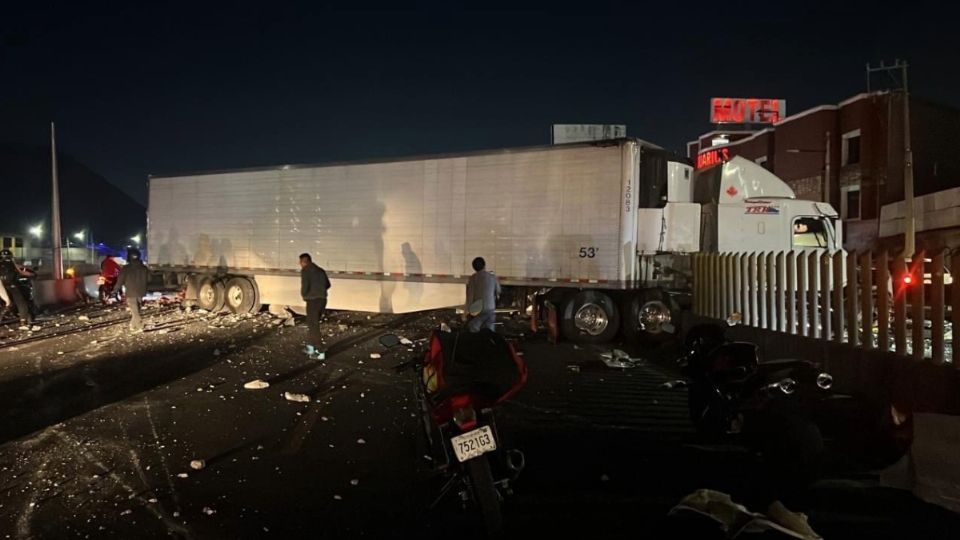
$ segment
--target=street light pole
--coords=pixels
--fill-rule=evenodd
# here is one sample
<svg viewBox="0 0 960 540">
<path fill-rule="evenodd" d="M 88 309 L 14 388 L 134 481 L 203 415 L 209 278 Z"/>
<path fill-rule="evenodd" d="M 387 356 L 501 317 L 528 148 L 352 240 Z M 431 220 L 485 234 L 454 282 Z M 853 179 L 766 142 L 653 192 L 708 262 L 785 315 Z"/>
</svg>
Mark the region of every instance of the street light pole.
<svg viewBox="0 0 960 540">
<path fill-rule="evenodd" d="M 906 209 L 905 214 L 905 257 L 912 257 L 915 251 L 915 219 L 914 196 L 913 159 L 911 144 L 909 97 L 907 63 L 903 61 L 900 65 L 902 70 L 904 111 L 904 193 Z"/>
<path fill-rule="evenodd" d="M 57 160 L 56 156 L 55 125 L 51 121 L 51 152 L 52 176 L 51 180 L 52 186 L 52 224 L 51 231 L 53 242 L 53 276 L 55 280 L 63 280 L 63 274 L 62 247 L 61 241 L 59 188 Z"/>
</svg>

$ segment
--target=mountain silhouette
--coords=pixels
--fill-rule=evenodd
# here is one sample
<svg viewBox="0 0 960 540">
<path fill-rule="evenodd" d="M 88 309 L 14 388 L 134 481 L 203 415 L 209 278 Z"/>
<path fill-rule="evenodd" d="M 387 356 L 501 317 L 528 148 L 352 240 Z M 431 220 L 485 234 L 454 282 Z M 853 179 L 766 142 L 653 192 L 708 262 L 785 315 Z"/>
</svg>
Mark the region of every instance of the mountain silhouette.
<svg viewBox="0 0 960 540">
<path fill-rule="evenodd" d="M 58 151 L 58 162 L 60 189 L 61 227 L 64 237 L 80 231 L 87 231 L 97 243 L 103 242 L 109 246 L 127 245 L 132 234 L 145 234 L 146 212 L 144 207 L 111 183 L 68 154 Z M 51 241 L 49 237 L 51 208 L 51 159 L 50 148 L 0 142 L 0 186 L 2 190 L 0 213 L 0 232 L 11 234 L 26 234 L 29 227 L 43 222 L 44 235 L 43 242 L 47 246 Z"/>
</svg>

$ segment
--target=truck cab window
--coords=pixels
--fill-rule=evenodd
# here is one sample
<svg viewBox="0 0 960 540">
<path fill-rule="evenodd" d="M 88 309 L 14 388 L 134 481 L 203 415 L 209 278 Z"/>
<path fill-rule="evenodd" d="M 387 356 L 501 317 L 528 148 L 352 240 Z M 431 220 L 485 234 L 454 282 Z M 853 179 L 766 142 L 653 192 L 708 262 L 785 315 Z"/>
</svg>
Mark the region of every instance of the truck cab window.
<svg viewBox="0 0 960 540">
<path fill-rule="evenodd" d="M 824 218 L 818 217 L 801 217 L 795 219 L 793 223 L 793 246 L 797 248 L 827 248 L 829 244 Z"/>
</svg>

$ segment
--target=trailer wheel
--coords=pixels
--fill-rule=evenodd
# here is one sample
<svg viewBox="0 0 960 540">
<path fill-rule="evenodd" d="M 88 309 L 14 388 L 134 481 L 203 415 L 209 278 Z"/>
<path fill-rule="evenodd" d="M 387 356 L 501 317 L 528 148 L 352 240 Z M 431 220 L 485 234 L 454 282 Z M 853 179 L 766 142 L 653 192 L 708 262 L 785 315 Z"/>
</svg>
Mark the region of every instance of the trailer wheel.
<svg viewBox="0 0 960 540">
<path fill-rule="evenodd" d="M 620 322 L 620 314 L 615 302 L 607 294 L 597 291 L 584 290 L 571 294 L 566 298 L 561 310 L 561 326 L 564 336 L 572 341 L 580 343 L 600 343 L 612 340 L 618 331 Z"/>
<path fill-rule="evenodd" d="M 222 281 L 208 276 L 201 279 L 198 291 L 198 306 L 202 309 L 212 312 L 218 312 L 223 309 L 225 302 L 225 289 Z"/>
<path fill-rule="evenodd" d="M 257 297 L 257 292 L 251 280 L 245 277 L 234 277 L 227 282 L 225 294 L 225 303 L 233 312 L 239 314 L 250 313 L 255 311 L 259 311 L 259 303 Z"/>
<path fill-rule="evenodd" d="M 669 297 L 657 288 L 636 293 L 627 297 L 625 302 L 623 324 L 623 334 L 628 341 L 646 343 L 659 343 L 670 340 L 674 335 L 663 330 L 663 323 L 672 323 L 673 315 L 672 303 Z"/>
</svg>

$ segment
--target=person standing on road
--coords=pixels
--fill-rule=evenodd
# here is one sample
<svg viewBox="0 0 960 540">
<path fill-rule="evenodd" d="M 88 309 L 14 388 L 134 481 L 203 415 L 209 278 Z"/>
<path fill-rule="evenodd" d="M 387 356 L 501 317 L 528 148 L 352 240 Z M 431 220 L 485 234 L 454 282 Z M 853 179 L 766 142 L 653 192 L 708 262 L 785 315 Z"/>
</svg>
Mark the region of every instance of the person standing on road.
<svg viewBox="0 0 960 540">
<path fill-rule="evenodd" d="M 312 358 L 321 359 L 322 337 L 320 331 L 320 321 L 324 313 L 327 304 L 328 290 L 331 286 L 330 282 L 324 269 L 313 263 L 311 255 L 307 252 L 298 256 L 301 268 L 301 295 L 306 304 L 307 322 L 309 333 L 309 340 L 304 351 Z"/>
<path fill-rule="evenodd" d="M 119 291 L 122 287 L 126 286 L 125 298 L 131 313 L 130 330 L 135 331 L 143 331 L 143 325 L 140 311 L 142 299 L 146 294 L 147 285 L 149 277 L 149 270 L 144 264 L 141 258 L 141 252 L 136 248 L 128 248 L 127 255 L 127 265 L 121 269 L 114 289 Z"/>
<path fill-rule="evenodd" d="M 15 262 L 12 252 L 7 249 L 3 249 L 0 253 L 0 281 L 2 281 L 3 294 L 3 298 L 6 304 L 4 310 L 8 309 L 12 301 L 17 310 L 21 325 L 26 325 L 33 322 L 33 317 L 31 312 L 29 303 L 18 286 L 18 280 L 22 277 L 32 277 L 32 273 Z"/>
<path fill-rule="evenodd" d="M 501 294 L 501 287 L 496 277 L 493 273 L 486 271 L 486 263 L 482 257 L 477 257 L 472 262 L 472 266 L 475 272 L 468 281 L 467 288 L 467 296 L 466 315 L 474 315 L 467 325 L 470 332 L 477 332 L 484 328 L 495 331 L 495 311 L 497 301 Z"/>
</svg>

